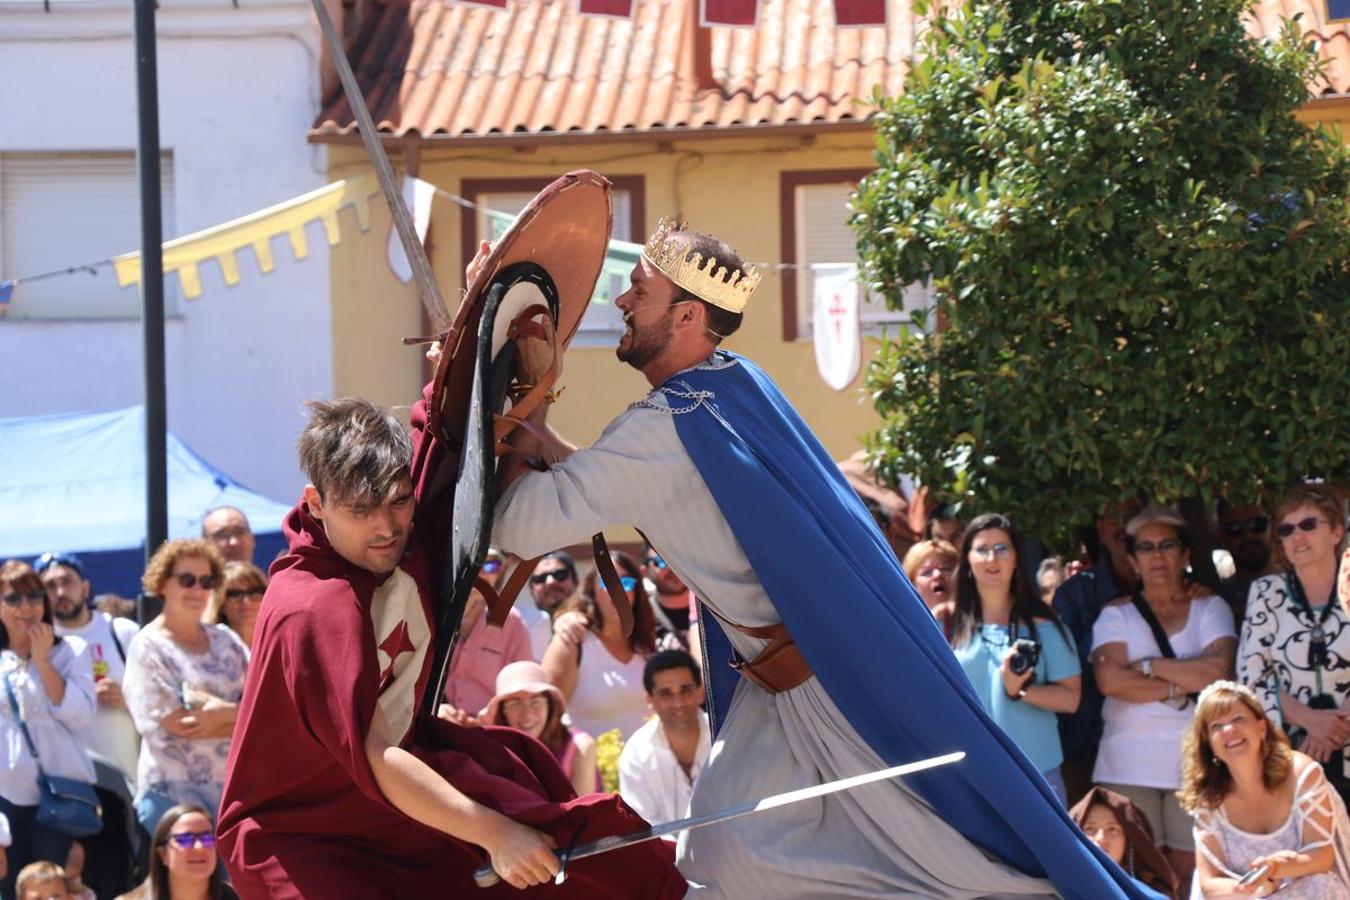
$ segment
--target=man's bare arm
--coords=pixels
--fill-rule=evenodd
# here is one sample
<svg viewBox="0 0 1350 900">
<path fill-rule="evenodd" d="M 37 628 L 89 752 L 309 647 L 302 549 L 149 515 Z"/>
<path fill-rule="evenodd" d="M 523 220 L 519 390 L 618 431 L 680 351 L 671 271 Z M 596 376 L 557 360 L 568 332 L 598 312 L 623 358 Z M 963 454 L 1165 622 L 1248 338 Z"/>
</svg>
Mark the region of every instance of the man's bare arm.
<svg viewBox="0 0 1350 900">
<path fill-rule="evenodd" d="M 457 838 L 485 848 L 497 873 L 514 887 L 523 888 L 545 882 L 557 872 L 559 865 L 549 836 L 514 821 L 472 800 L 455 788 L 422 761 L 390 741 L 388 725 L 382 713 L 377 709 L 365 744 L 366 754 L 379 788 L 389 802 L 412 819 Z"/>
</svg>

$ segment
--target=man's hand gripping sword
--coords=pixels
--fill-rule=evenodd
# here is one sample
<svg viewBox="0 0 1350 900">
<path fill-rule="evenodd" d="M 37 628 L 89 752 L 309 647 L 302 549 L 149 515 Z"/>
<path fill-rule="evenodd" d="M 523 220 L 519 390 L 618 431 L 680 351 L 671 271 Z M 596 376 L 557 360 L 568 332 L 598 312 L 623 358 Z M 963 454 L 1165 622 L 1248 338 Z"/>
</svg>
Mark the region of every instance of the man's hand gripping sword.
<svg viewBox="0 0 1350 900">
<path fill-rule="evenodd" d="M 649 827 L 630 834 L 608 836 L 580 846 L 569 846 L 559 851 L 560 867 L 554 883 L 563 882 L 569 862 L 609 852 L 669 835 L 739 818 L 889 779 L 956 763 L 966 757 L 964 750 L 952 753 L 774 795 L 755 801 L 751 801 L 699 816 L 693 816 Z M 500 878 L 490 865 L 484 865 L 475 872 L 475 882 L 481 887 L 489 887 L 498 883 Z"/>
</svg>

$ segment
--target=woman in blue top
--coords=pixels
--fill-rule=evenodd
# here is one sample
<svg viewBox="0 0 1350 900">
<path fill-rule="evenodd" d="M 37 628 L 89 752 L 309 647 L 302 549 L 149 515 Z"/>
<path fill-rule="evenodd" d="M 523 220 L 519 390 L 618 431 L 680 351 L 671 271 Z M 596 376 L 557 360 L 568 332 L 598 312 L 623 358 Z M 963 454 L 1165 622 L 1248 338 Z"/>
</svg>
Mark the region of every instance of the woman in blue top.
<svg viewBox="0 0 1350 900">
<path fill-rule="evenodd" d="M 1020 540 L 1008 517 L 998 514 L 984 514 L 973 520 L 965 532 L 956 574 L 956 594 L 950 639 L 956 656 L 989 714 L 1039 769 L 1062 802 L 1067 803 L 1066 790 L 1060 768 L 1063 758 L 1055 713 L 1073 713 L 1080 701 L 1081 673 L 1078 657 L 1071 639 L 1053 611 L 1031 587 L 1029 574 L 1021 563 Z"/>
</svg>

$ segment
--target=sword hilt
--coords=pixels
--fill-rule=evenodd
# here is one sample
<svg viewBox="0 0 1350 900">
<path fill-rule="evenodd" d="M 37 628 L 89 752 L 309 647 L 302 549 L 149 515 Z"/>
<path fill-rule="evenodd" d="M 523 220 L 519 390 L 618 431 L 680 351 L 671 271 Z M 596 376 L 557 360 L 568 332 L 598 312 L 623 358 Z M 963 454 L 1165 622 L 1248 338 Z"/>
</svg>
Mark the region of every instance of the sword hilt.
<svg viewBox="0 0 1350 900">
<path fill-rule="evenodd" d="M 480 888 L 488 888 L 496 885 L 502 880 L 500 874 L 496 872 L 490 863 L 486 863 L 475 870 L 473 877 L 476 885 Z M 566 871 L 568 856 L 567 851 L 560 851 L 558 855 L 560 863 L 559 871 L 554 883 L 561 883 L 562 878 Z"/>
<path fill-rule="evenodd" d="M 501 879 L 500 876 L 489 863 L 478 868 L 474 873 L 474 881 L 479 888 L 486 888 L 491 887 L 499 883 Z"/>
<path fill-rule="evenodd" d="M 559 861 L 559 868 L 554 880 L 555 886 L 563 883 L 567 870 L 568 865 L 573 855 L 578 840 L 585 827 L 585 823 L 581 823 L 574 832 L 566 847 L 554 851 Z M 495 870 L 489 862 L 475 870 L 474 879 L 477 886 L 481 888 L 491 887 L 501 882 L 501 876 Z"/>
</svg>

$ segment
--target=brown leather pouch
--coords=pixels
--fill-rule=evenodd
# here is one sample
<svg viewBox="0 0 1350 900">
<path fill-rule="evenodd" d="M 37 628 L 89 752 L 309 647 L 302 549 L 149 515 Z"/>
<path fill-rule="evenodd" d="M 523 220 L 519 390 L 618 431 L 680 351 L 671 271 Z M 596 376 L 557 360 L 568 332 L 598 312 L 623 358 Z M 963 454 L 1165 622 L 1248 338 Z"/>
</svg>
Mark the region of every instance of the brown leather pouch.
<svg viewBox="0 0 1350 900">
<path fill-rule="evenodd" d="M 737 659 L 729 664 L 741 675 L 770 693 L 778 693 L 792 689 L 810 678 L 813 673 L 785 626 L 780 623 L 775 625 L 756 627 L 733 626 L 749 636 L 768 639 L 769 643 L 764 648 L 753 660 L 747 661 Z"/>
</svg>

